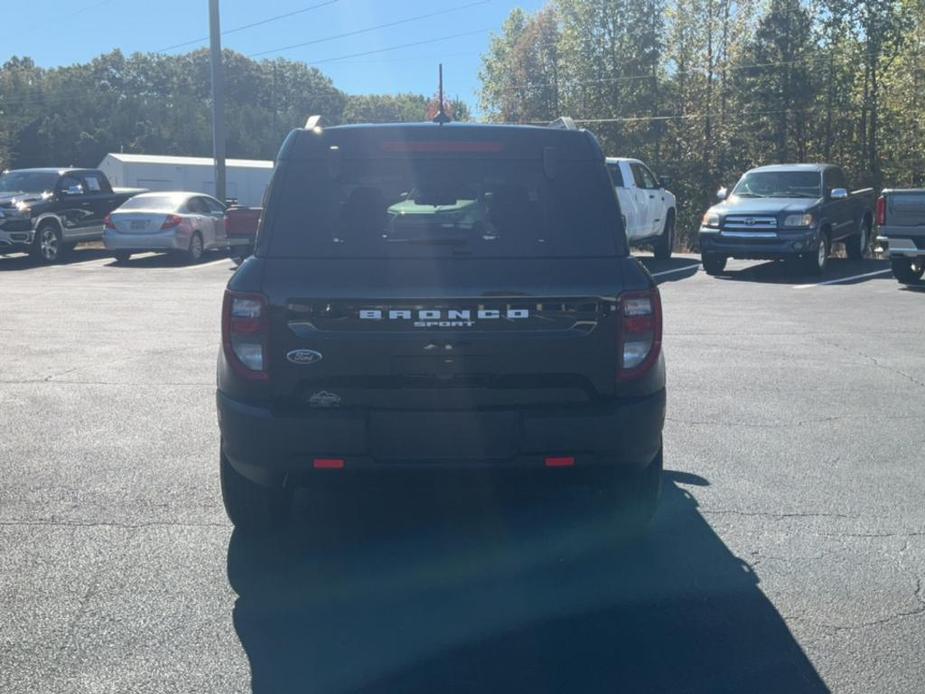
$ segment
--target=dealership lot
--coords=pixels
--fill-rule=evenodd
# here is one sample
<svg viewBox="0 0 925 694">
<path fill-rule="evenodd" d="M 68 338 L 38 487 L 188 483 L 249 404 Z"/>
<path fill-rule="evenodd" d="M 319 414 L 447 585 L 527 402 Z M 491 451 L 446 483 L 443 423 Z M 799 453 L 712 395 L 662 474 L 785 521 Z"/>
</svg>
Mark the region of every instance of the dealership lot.
<svg viewBox="0 0 925 694">
<path fill-rule="evenodd" d="M 274 542 L 252 543 L 232 531 L 222 509 L 218 487 L 214 379 L 222 288 L 234 266 L 215 257 L 189 267 L 152 254 L 119 266 L 99 251 L 79 250 L 64 264 L 40 268 L 24 257 L 1 258 L 0 378 L 0 692 L 26 692 L 531 691 L 921 691 L 925 680 L 925 478 L 922 474 L 925 406 L 925 291 L 898 286 L 884 261 L 832 260 L 828 275 L 816 282 L 771 263 L 731 261 L 729 276 L 709 278 L 692 255 L 645 263 L 662 284 L 669 381 L 665 494 L 652 534 L 640 544 L 615 548 L 597 520 L 583 511 L 581 490 L 554 496 L 547 487 L 498 491 L 484 484 L 399 485 L 298 496 L 294 532 Z"/>
</svg>

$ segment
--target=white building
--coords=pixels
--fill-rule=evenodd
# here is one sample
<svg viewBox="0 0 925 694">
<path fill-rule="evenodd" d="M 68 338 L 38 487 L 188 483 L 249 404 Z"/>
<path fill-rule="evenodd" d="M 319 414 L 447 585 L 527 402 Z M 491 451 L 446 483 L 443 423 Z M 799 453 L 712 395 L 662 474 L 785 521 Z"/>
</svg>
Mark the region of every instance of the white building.
<svg viewBox="0 0 925 694">
<path fill-rule="evenodd" d="M 144 188 L 153 191 L 187 191 L 215 195 L 213 158 L 110 153 L 103 159 L 98 168 L 104 172 L 114 187 Z M 226 159 L 226 197 L 237 199 L 242 206 L 260 206 L 274 168 L 273 161 Z"/>
</svg>

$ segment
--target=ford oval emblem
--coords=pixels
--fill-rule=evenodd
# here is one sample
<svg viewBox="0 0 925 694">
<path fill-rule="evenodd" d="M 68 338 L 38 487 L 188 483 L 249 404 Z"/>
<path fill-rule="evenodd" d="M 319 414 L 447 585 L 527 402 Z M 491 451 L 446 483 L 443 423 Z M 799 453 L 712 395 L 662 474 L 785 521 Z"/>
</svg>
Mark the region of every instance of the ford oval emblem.
<svg viewBox="0 0 925 694">
<path fill-rule="evenodd" d="M 286 356 L 288 361 L 294 364 L 303 365 L 308 365 L 316 363 L 322 360 L 322 354 L 316 351 L 307 349 L 299 349 L 288 352 Z"/>
</svg>

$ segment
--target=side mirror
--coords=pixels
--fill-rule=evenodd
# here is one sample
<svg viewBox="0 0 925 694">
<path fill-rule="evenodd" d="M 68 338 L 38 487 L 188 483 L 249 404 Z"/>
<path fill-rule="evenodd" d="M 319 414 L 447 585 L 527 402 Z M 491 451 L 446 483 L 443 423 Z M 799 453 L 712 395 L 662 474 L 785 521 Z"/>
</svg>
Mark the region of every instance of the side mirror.
<svg viewBox="0 0 925 694">
<path fill-rule="evenodd" d="M 716 198 L 721 201 L 724 201 L 728 196 L 728 192 L 726 187 L 721 187 L 716 194 Z"/>
<path fill-rule="evenodd" d="M 671 178 L 668 176 L 659 176 L 658 178 L 659 184 L 662 189 L 667 189 L 671 184 Z"/>
<path fill-rule="evenodd" d="M 848 193 L 847 189 L 843 188 L 833 188 L 830 193 L 830 198 L 833 200 L 840 200 L 848 198 Z"/>
</svg>

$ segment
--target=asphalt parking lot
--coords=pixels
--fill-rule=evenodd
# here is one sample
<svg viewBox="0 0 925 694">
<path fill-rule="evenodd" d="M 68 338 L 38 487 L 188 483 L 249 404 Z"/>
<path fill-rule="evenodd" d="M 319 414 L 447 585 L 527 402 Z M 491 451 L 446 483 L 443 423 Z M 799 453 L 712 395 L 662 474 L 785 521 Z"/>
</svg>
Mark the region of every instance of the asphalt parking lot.
<svg viewBox="0 0 925 694">
<path fill-rule="evenodd" d="M 698 270 L 696 256 L 645 262 L 662 283 L 669 382 L 664 498 L 648 539 L 618 548 L 576 495 L 502 494 L 487 486 L 376 488 L 299 496 L 294 532 L 274 541 L 251 543 L 232 531 L 220 503 L 213 382 L 222 288 L 234 266 L 223 258 L 188 267 L 151 255 L 121 266 L 99 252 L 79 250 L 62 265 L 39 268 L 23 257 L 0 258 L 0 432 L 0 692 L 535 692 L 921 692 L 925 687 L 925 498 L 925 292 L 898 286 L 882 261 L 834 260 L 822 284 L 771 263 L 730 261 L 730 274 L 714 279 Z"/>
</svg>

